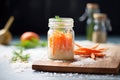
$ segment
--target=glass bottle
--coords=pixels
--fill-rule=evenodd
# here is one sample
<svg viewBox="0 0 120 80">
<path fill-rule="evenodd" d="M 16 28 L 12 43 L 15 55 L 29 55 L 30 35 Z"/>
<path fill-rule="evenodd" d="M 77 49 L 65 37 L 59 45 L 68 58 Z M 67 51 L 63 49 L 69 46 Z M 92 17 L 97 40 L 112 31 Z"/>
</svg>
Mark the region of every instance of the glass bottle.
<svg viewBox="0 0 120 80">
<path fill-rule="evenodd" d="M 107 28 L 110 32 L 112 29 L 112 28 L 110 23 L 108 19 L 107 20 L 107 15 L 103 13 L 94 13 L 93 18 L 94 16 L 94 23 L 95 21 L 94 30 L 92 36 L 92 41 L 98 43 L 105 43 L 107 40 Z"/>
<path fill-rule="evenodd" d="M 99 5 L 96 3 L 87 3 L 86 7 L 85 12 L 79 19 L 81 21 L 85 20 L 87 18 L 86 31 L 86 36 L 87 40 L 91 40 L 90 41 L 92 40 L 92 35 L 94 23 L 93 14 L 95 13 L 99 13 L 100 12 Z"/>
<path fill-rule="evenodd" d="M 57 19 L 55 18 L 51 18 L 49 19 L 49 23 L 48 38 L 48 55 L 49 53 L 48 57 L 51 59 L 66 60 L 70 60 L 74 58 L 74 52 L 73 54 L 74 44 L 73 46 L 74 40 L 74 36 L 73 23 L 73 19 L 71 18 L 61 18 Z"/>
</svg>

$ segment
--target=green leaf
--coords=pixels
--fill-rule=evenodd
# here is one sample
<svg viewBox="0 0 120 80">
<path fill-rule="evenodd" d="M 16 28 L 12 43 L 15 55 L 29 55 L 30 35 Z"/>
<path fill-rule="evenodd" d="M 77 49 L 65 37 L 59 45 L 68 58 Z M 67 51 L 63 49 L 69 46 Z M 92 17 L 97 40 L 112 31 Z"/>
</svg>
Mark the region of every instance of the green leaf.
<svg viewBox="0 0 120 80">
<path fill-rule="evenodd" d="M 13 63 L 14 62 L 17 61 L 17 56 L 15 54 L 12 58 Z"/>
<path fill-rule="evenodd" d="M 58 22 L 62 22 L 62 20 L 59 16 L 55 16 L 55 18 Z"/>
<path fill-rule="evenodd" d="M 29 54 L 24 55 L 22 57 L 22 61 L 26 61 L 30 58 Z"/>
<path fill-rule="evenodd" d="M 33 38 L 30 40 L 26 40 L 21 42 L 17 44 L 16 45 L 16 46 L 26 48 L 34 48 L 38 46 L 44 47 L 47 46 L 47 42 L 43 41 L 39 41 L 38 39 Z"/>
<path fill-rule="evenodd" d="M 13 62 L 19 61 L 18 60 L 23 62 L 28 61 L 28 60 L 30 57 L 30 55 L 28 54 L 23 54 L 23 49 L 19 49 L 19 50 L 13 52 L 13 55 L 11 59 Z"/>
<path fill-rule="evenodd" d="M 61 28 L 61 26 L 65 26 L 64 25 L 62 22 L 63 22 L 61 18 L 59 16 L 55 16 L 55 19 L 59 22 L 61 22 L 61 23 L 56 25 L 60 26 L 60 28 L 57 28 L 57 30 L 62 31 L 64 31 L 64 28 Z"/>
</svg>

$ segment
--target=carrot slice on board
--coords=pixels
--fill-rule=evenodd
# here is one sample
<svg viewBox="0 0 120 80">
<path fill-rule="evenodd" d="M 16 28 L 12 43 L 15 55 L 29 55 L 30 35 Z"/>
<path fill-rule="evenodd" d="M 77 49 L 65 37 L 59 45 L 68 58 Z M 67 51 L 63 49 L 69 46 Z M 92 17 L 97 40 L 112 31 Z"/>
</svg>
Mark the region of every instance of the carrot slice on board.
<svg viewBox="0 0 120 80">
<path fill-rule="evenodd" d="M 89 48 L 83 47 L 75 43 L 74 42 L 75 46 L 77 46 L 79 48 L 74 50 L 74 54 L 77 55 L 89 56 L 93 59 L 96 59 L 96 57 L 104 57 L 105 55 L 106 54 L 101 53 L 107 49 L 105 48 L 99 48 L 97 47 L 101 44 L 97 44 L 92 47 L 93 48 Z M 96 48 L 97 48 L 97 49 L 96 50 Z"/>
<path fill-rule="evenodd" d="M 93 53 L 91 53 L 91 58 L 95 60 L 96 58 L 95 54 Z"/>
<path fill-rule="evenodd" d="M 73 43 L 78 47 L 83 47 L 79 45 L 75 43 Z"/>
<path fill-rule="evenodd" d="M 97 44 L 92 47 L 91 48 L 91 49 L 95 49 L 101 44 Z"/>
<path fill-rule="evenodd" d="M 98 57 L 104 57 L 105 55 L 106 54 L 100 53 L 93 53 Z"/>
<path fill-rule="evenodd" d="M 82 47 L 78 49 L 85 51 L 89 53 L 99 53 L 103 51 L 99 50 L 93 49 Z"/>
<path fill-rule="evenodd" d="M 75 49 L 74 54 L 79 55 L 90 55 L 92 53 L 88 53 L 85 51 L 76 50 Z"/>
</svg>

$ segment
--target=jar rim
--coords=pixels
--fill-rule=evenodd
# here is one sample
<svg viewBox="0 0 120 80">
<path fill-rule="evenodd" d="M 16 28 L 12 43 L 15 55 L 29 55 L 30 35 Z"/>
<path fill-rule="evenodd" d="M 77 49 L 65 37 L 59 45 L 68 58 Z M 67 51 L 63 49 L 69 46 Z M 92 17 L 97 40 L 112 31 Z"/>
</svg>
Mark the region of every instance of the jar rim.
<svg viewBox="0 0 120 80">
<path fill-rule="evenodd" d="M 73 18 L 65 18 L 61 17 L 60 19 L 62 20 L 60 21 L 57 19 L 53 18 L 49 18 L 49 22 L 73 22 Z"/>
<path fill-rule="evenodd" d="M 59 19 L 51 18 L 49 18 L 49 22 L 48 26 L 51 27 L 57 27 L 55 28 L 62 27 L 60 28 L 67 27 L 73 27 L 73 21 L 74 23 L 73 18 L 63 18 L 63 17 Z"/>
</svg>

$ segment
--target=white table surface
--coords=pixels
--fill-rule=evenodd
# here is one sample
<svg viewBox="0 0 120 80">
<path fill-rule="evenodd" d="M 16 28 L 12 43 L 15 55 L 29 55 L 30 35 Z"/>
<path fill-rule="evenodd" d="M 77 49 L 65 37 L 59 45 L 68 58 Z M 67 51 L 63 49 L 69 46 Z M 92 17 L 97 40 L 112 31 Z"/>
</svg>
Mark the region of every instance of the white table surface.
<svg viewBox="0 0 120 80">
<path fill-rule="evenodd" d="M 67 73 L 60 73 L 50 72 L 36 71 L 32 70 L 31 65 L 33 61 L 39 59 L 40 57 L 44 59 L 46 56 L 47 55 L 39 56 L 41 55 L 37 56 L 35 55 L 41 54 L 48 49 L 46 47 L 44 48 L 39 48 L 26 50 L 26 52 L 30 53 L 30 54 L 32 57 L 28 64 L 26 65 L 28 66 L 22 67 L 20 66 L 25 64 L 23 63 L 22 65 L 22 63 L 18 65 L 17 66 L 16 68 L 15 65 L 17 64 L 12 64 L 10 61 L 10 57 L 12 56 L 12 52 L 17 48 L 11 45 L 7 46 L 0 45 L 0 80 L 120 80 L 120 73 L 116 75 L 112 74 L 89 74 Z M 117 37 L 108 37 L 108 39 L 107 43 L 116 44 L 120 44 L 120 37 L 116 36 Z M 74 39 L 78 40 L 82 42 L 83 41 L 84 43 L 85 38 L 83 37 L 78 37 Z M 18 40 L 16 39 L 15 39 L 11 42 L 13 43 Z M 44 39 L 46 39 L 45 37 Z"/>
</svg>

